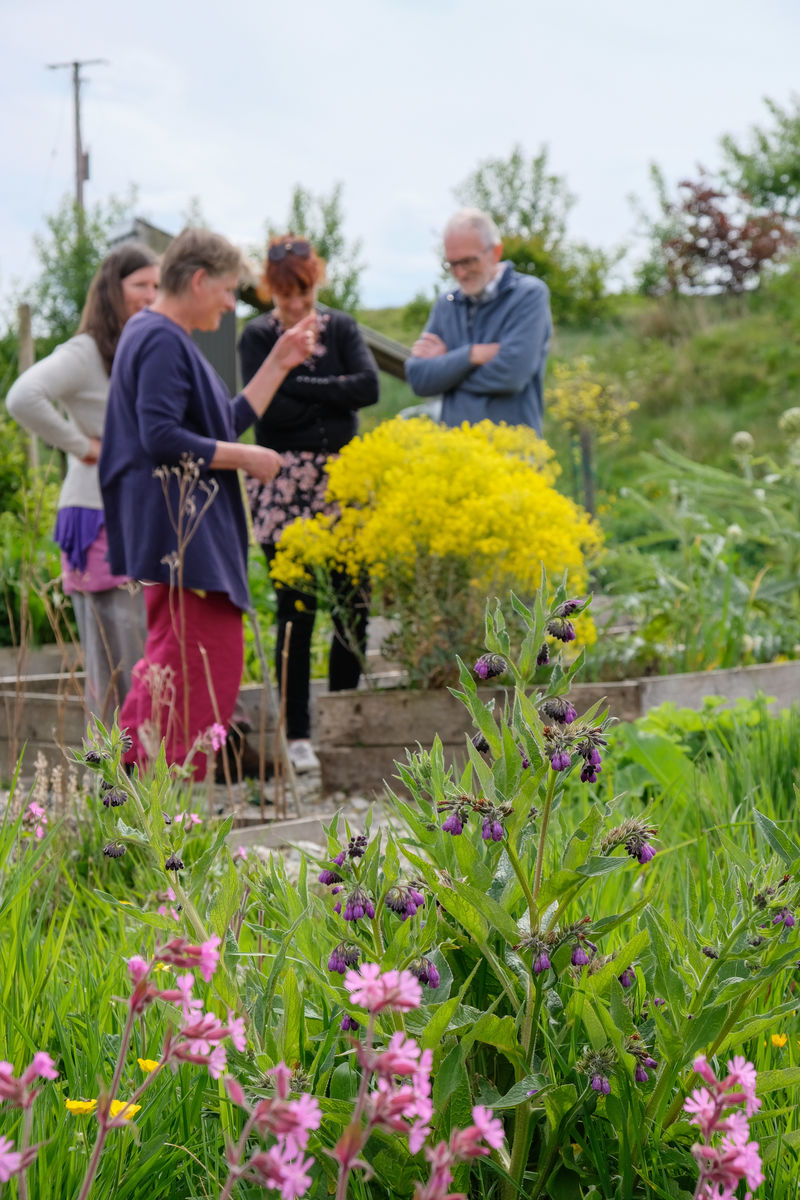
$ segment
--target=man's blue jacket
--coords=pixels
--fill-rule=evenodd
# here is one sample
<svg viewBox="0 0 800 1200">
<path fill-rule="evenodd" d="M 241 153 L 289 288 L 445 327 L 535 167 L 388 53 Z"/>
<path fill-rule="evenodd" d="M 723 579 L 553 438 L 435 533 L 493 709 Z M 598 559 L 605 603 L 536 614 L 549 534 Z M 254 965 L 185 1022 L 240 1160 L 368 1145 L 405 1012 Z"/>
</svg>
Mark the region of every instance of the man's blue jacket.
<svg viewBox="0 0 800 1200">
<path fill-rule="evenodd" d="M 406 377 L 414 392 L 420 397 L 443 396 L 442 420 L 448 427 L 487 420 L 532 426 L 541 435 L 543 408 L 543 378 L 552 328 L 548 289 L 540 279 L 515 272 L 511 263 L 505 262 L 494 293 L 486 301 L 472 302 L 458 289 L 438 296 L 425 329 L 439 336 L 448 348 L 445 354 L 429 359 L 412 357 L 405 362 Z M 492 361 L 476 367 L 468 361 L 471 344 L 500 342 L 500 350 Z"/>
</svg>

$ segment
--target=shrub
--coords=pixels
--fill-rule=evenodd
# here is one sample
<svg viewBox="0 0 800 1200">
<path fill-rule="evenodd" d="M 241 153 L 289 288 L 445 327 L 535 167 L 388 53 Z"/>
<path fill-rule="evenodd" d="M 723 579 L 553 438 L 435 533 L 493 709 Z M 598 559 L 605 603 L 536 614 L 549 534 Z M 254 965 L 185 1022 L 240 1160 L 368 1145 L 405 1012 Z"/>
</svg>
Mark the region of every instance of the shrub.
<svg viewBox="0 0 800 1200">
<path fill-rule="evenodd" d="M 272 573 L 278 581 L 309 587 L 309 575 L 322 587 L 331 568 L 343 569 L 355 583 L 369 574 L 379 609 L 398 623 L 385 649 L 402 663 L 412 686 L 440 686 L 453 676 L 454 652 L 477 653 L 482 642 L 484 595 L 511 587 L 532 596 L 544 570 L 567 574 L 573 591 L 585 590 L 587 575 L 586 558 L 599 548 L 599 532 L 581 509 L 554 489 L 556 470 L 549 447 L 530 430 L 483 423 L 449 430 L 423 419 L 391 421 L 349 444 L 329 469 L 329 495 L 339 514 L 295 522 L 282 536 Z M 585 640 L 591 640 L 593 629 L 587 618 L 579 632 Z"/>
</svg>

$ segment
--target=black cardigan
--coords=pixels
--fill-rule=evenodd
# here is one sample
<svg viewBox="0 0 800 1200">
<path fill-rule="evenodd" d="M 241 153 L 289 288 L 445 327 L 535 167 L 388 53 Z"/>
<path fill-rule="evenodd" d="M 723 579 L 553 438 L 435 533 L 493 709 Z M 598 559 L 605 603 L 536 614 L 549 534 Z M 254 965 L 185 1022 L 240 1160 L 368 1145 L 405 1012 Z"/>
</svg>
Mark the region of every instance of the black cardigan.
<svg viewBox="0 0 800 1200">
<path fill-rule="evenodd" d="M 377 366 L 352 317 L 345 313 L 318 304 L 319 331 L 316 351 L 298 367 L 289 372 L 263 416 L 255 423 L 256 442 L 277 450 L 308 450 L 336 453 L 355 436 L 358 426 L 356 410 L 377 403 L 379 379 Z M 255 318 L 244 327 L 238 346 L 244 387 L 250 381 L 280 336 L 283 328 L 274 313 L 268 313 Z"/>
</svg>

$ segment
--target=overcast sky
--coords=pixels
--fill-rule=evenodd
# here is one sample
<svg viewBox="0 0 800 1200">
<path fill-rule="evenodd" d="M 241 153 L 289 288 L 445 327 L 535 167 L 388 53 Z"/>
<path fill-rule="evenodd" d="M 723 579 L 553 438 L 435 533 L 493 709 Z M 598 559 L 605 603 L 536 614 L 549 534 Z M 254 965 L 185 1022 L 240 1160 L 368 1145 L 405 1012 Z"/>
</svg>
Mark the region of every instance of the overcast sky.
<svg viewBox="0 0 800 1200">
<path fill-rule="evenodd" d="M 786 105 L 799 87 L 800 5 L 797 0 L 672 0 L 659 3 L 637 0 L 362 0 L 226 3 L 139 0 L 123 5 L 103 0 L 0 0 L 0 113 L 2 117 L 2 189 L 0 193 L 0 296 L 36 274 L 31 238 L 74 184 L 71 76 L 69 70 L 47 71 L 45 63 L 104 57 L 109 65 L 87 67 L 82 95 L 84 140 L 91 153 L 91 177 L 84 194 L 89 204 L 138 185 L 138 214 L 175 233 L 192 197 L 197 196 L 209 224 L 240 243 L 258 242 L 268 218 L 283 225 L 293 184 L 324 193 L 342 181 L 347 236 L 363 240 L 365 306 L 403 303 L 438 280 L 437 233 L 455 206 L 452 190 L 483 158 L 506 156 L 517 142 L 531 155 L 547 143 L 551 165 L 579 197 L 568 226 L 571 237 L 610 248 L 631 238 L 634 220 L 627 196 L 649 197 L 648 164 L 655 159 L 672 181 L 719 161 L 718 140 L 726 131 L 740 136 L 767 117 L 764 95 Z"/>
</svg>

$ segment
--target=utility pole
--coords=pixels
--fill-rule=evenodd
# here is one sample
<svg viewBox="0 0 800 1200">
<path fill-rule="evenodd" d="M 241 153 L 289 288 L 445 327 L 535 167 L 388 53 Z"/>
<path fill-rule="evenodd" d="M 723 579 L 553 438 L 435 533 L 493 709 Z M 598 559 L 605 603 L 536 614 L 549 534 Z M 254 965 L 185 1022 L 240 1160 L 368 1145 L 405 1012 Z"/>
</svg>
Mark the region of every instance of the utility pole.
<svg viewBox="0 0 800 1200">
<path fill-rule="evenodd" d="M 82 222 L 84 209 L 83 196 L 83 183 L 89 179 L 89 163 L 88 154 L 83 149 L 81 129 L 80 98 L 80 90 L 82 81 L 80 73 L 81 67 L 92 65 L 106 65 L 108 60 L 100 59 L 95 59 L 52 64 L 48 64 L 48 69 L 72 68 L 74 114 L 75 154 L 75 199 L 79 222 Z"/>
</svg>

